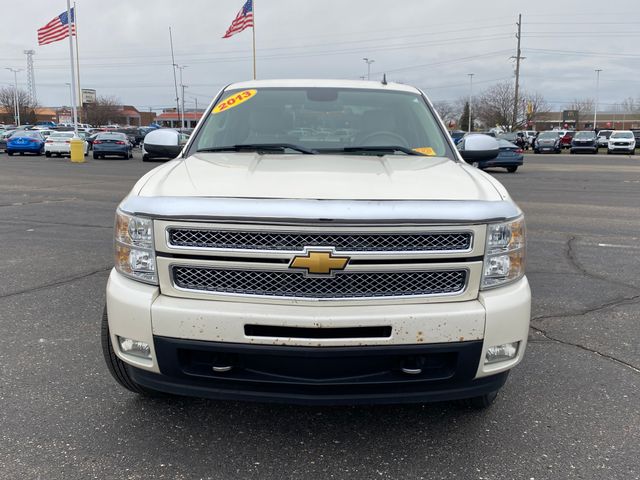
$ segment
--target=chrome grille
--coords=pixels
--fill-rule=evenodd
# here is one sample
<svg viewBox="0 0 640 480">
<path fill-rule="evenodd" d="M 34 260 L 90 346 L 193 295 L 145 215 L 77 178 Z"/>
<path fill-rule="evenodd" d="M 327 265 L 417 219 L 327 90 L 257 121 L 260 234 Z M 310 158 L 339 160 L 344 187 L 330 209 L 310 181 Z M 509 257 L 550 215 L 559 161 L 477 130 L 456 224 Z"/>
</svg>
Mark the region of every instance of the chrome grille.
<svg viewBox="0 0 640 480">
<path fill-rule="evenodd" d="M 337 274 L 333 277 L 308 277 L 298 272 L 250 270 L 233 270 L 187 266 L 172 266 L 173 283 L 179 288 L 194 291 L 257 296 L 331 299 L 422 296 L 454 294 L 460 293 L 465 289 L 467 278 L 467 270 L 423 271 L 381 272 L 358 272 Z"/>
<path fill-rule="evenodd" d="M 276 251 L 302 252 L 306 246 L 325 247 L 334 247 L 336 251 L 355 252 L 379 251 L 377 252 L 412 251 L 442 252 L 449 251 L 466 251 L 471 249 L 472 234 L 468 232 L 432 233 L 393 233 L 389 234 L 371 233 L 307 233 L 233 231 L 191 228 L 169 228 L 168 233 L 168 241 L 171 246 L 180 247 Z"/>
</svg>

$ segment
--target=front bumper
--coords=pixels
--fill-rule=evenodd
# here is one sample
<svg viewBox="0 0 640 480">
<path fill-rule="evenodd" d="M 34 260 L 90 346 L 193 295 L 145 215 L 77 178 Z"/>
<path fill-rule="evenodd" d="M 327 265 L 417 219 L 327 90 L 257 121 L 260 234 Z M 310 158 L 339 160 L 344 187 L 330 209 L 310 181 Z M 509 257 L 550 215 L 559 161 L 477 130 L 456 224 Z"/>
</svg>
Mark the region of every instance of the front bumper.
<svg viewBox="0 0 640 480">
<path fill-rule="evenodd" d="M 178 394 L 217 398 L 326 404 L 420 402 L 472 397 L 497 390 L 506 379 L 506 372 L 522 360 L 526 347 L 530 314 L 530 290 L 526 278 L 506 287 L 481 292 L 477 300 L 451 303 L 340 306 L 267 304 L 175 298 L 161 295 L 158 288 L 130 280 L 112 270 L 107 289 L 109 327 L 116 355 L 126 363 L 135 381 L 148 388 Z M 247 324 L 260 327 L 273 326 L 313 329 L 390 325 L 392 333 L 383 337 L 359 338 L 312 338 L 259 336 L 246 329 Z M 487 366 L 483 361 L 488 347 L 520 341 L 516 358 Z M 151 358 L 145 359 L 128 355 L 118 350 L 118 336 L 147 342 L 151 349 Z M 415 369 L 417 364 L 423 371 L 419 374 L 406 374 L 401 368 Z M 232 367 L 228 372 L 215 373 L 213 366 Z"/>
<path fill-rule="evenodd" d="M 607 147 L 609 151 L 614 152 L 632 152 L 636 149 L 634 144 L 628 145 L 617 145 L 609 144 Z"/>
<path fill-rule="evenodd" d="M 475 369 L 482 347 L 482 341 L 430 345 L 381 347 L 338 347 L 321 349 L 309 347 L 264 346 L 192 341 L 155 337 L 155 349 L 162 359 L 161 374 L 133 368 L 128 371 L 137 383 L 151 389 L 175 394 L 209 398 L 322 405 L 330 404 L 379 403 L 404 403 L 449 400 L 473 397 L 498 390 L 505 381 L 507 372 L 474 380 Z M 212 366 L 234 364 L 228 372 L 214 372 Z M 404 366 L 422 368 L 419 374 L 402 373 Z"/>
</svg>

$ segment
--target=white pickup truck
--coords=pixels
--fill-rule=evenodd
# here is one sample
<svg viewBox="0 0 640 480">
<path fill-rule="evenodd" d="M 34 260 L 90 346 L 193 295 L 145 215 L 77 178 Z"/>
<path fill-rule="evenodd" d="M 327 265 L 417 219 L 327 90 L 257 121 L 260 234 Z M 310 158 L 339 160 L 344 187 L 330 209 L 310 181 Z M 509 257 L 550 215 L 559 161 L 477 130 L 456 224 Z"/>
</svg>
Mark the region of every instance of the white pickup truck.
<svg viewBox="0 0 640 480">
<path fill-rule="evenodd" d="M 268 80 L 231 84 L 219 92 L 178 158 L 158 167 L 141 178 L 117 209 L 115 231 L 115 267 L 109 277 L 102 327 L 102 347 L 111 374 L 123 387 L 141 394 L 165 393 L 213 398 L 317 404 L 420 402 L 463 399 L 475 407 L 490 406 L 510 371 L 524 357 L 530 317 L 530 290 L 525 274 L 525 226 L 522 212 L 497 180 L 466 163 L 497 156 L 497 141 L 484 135 L 467 135 L 456 149 L 426 96 L 418 88 L 384 82 L 312 80 Z"/>
</svg>

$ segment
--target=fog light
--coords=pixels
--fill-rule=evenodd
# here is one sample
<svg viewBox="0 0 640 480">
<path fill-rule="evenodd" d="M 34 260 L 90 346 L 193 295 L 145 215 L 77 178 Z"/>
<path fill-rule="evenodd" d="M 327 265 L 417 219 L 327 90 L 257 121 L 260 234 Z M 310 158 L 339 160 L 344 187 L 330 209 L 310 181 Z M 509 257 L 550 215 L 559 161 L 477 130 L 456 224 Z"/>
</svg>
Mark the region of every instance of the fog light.
<svg viewBox="0 0 640 480">
<path fill-rule="evenodd" d="M 149 344 L 144 342 L 122 337 L 118 337 L 120 348 L 123 353 L 138 357 L 149 359 L 151 358 L 151 353 Z"/>
<path fill-rule="evenodd" d="M 515 358 L 518 350 L 519 342 L 514 342 L 501 345 L 493 346 L 487 349 L 485 360 L 485 364 L 491 364 L 506 361 Z"/>
</svg>

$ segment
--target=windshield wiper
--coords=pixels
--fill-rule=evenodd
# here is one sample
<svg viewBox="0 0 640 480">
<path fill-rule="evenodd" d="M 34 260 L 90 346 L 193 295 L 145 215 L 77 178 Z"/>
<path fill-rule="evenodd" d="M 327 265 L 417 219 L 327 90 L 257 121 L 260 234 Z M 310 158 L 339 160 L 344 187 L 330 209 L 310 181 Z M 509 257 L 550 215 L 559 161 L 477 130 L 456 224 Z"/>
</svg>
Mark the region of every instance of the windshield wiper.
<svg viewBox="0 0 640 480">
<path fill-rule="evenodd" d="M 198 149 L 197 152 L 221 152 L 230 151 L 241 152 L 245 151 L 268 152 L 284 153 L 287 149 L 296 151 L 305 154 L 317 154 L 317 151 L 298 145 L 285 143 L 270 143 L 268 144 L 239 144 L 228 146 L 213 147 Z"/>
<path fill-rule="evenodd" d="M 425 156 L 425 155 L 412 149 L 400 146 L 352 146 L 339 149 L 335 149 L 335 151 L 350 153 L 368 153 L 380 155 L 391 154 L 398 152 L 401 152 L 410 155 Z M 331 151 L 333 149 L 326 149 L 327 151 Z"/>
</svg>

